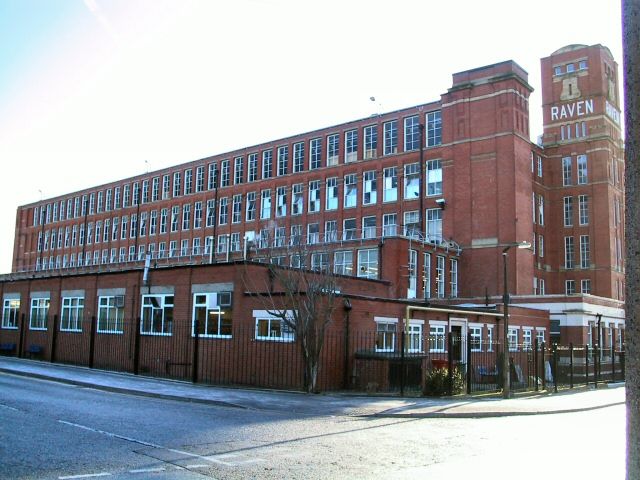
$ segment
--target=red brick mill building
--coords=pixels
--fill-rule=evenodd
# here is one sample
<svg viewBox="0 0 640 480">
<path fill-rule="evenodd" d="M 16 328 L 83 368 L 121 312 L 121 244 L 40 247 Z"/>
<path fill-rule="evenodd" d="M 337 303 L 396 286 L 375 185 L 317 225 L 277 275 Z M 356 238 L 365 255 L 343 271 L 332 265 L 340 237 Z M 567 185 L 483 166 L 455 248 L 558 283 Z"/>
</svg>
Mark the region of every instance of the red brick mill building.
<svg viewBox="0 0 640 480">
<path fill-rule="evenodd" d="M 529 74 L 512 60 L 454 74 L 451 88 L 436 101 L 269 142 L 18 207 L 12 273 L 2 277 L 2 342 L 42 346 L 42 355 L 64 360 L 89 348 L 109 350 L 100 336 L 125 337 L 125 325 L 140 318 L 139 333 L 126 341 L 114 340 L 113 355 L 100 362 L 132 361 L 136 342 L 153 342 L 164 336 L 190 335 L 194 317 L 201 313 L 216 320 L 201 341 L 246 337 L 251 341 L 227 354 L 257 360 L 255 372 L 228 381 L 247 383 L 264 373 L 257 351 L 274 338 L 287 340 L 288 333 L 244 289 L 238 273 L 252 267 L 259 276 L 265 266 L 245 264 L 263 262 L 332 272 L 340 277 L 342 295 L 353 304 L 348 316 L 352 331 L 375 331 L 374 351 L 398 351 L 398 331 L 414 332 L 418 351 L 434 351 L 427 338 L 455 332 L 489 345 L 500 339 L 502 293 L 507 290 L 512 303 L 509 342 L 530 345 L 534 339 L 621 347 L 624 337 L 623 147 L 621 137 L 617 65 L 606 46 L 569 45 L 542 59 L 543 136 L 539 145 L 529 141 Z M 73 319 L 94 317 L 95 344 L 84 347 L 62 344 L 63 331 L 85 335 L 87 324 Z M 188 363 L 185 354 L 137 360 L 149 370 L 173 371 Z M 337 363 L 323 381 L 332 388 L 345 384 L 357 362 L 355 357 Z M 341 309 L 329 330 L 343 335 L 347 310 Z M 291 246 L 305 245 L 306 256 L 290 255 Z M 407 305 L 427 307 L 410 311 L 409 324 L 404 326 Z M 276 376 L 286 373 L 280 364 L 267 368 Z M 510 248 L 525 241 L 529 249 Z M 26 327 L 18 329 L 23 314 Z M 164 328 L 170 318 L 171 333 Z"/>
</svg>

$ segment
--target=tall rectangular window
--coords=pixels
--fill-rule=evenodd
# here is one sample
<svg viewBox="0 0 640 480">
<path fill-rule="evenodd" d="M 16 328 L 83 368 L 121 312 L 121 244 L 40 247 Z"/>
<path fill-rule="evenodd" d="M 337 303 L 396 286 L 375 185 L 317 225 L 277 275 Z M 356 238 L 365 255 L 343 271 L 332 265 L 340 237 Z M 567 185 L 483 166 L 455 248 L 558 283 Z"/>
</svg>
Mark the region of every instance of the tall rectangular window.
<svg viewBox="0 0 640 480">
<path fill-rule="evenodd" d="M 31 330 L 47 330 L 47 321 L 50 302 L 50 298 L 32 298 L 31 301 L 29 328 Z"/>
<path fill-rule="evenodd" d="M 257 153 L 253 153 L 248 156 L 248 181 L 249 183 L 257 181 L 258 175 L 258 158 Z"/>
<path fill-rule="evenodd" d="M 173 197 L 175 198 L 180 196 L 181 186 L 181 176 L 180 172 L 174 172 L 173 179 Z M 134 193 L 134 198 L 135 196 L 135 191 Z"/>
<path fill-rule="evenodd" d="M 202 337 L 232 338 L 232 329 L 231 292 L 216 292 L 212 293 L 194 293 L 192 334 L 195 334 L 197 325 L 197 334 Z"/>
<path fill-rule="evenodd" d="M 416 298 L 417 292 L 417 257 L 418 259 L 417 251 L 413 249 L 409 249 L 408 268 L 408 279 L 407 298 Z"/>
<path fill-rule="evenodd" d="M 541 156 L 539 155 L 537 155 L 537 176 L 541 178 L 543 175 L 543 160 Z"/>
<path fill-rule="evenodd" d="M 321 167 L 322 159 L 322 138 L 318 138 L 310 140 L 310 164 L 309 166 L 310 170 L 317 169 Z"/>
<path fill-rule="evenodd" d="M 327 166 L 333 166 L 339 164 L 339 134 L 332 134 L 327 137 Z"/>
<path fill-rule="evenodd" d="M 303 213 L 303 184 L 294 184 L 292 187 L 292 208 L 291 215 L 299 215 Z"/>
<path fill-rule="evenodd" d="M 393 236 L 397 235 L 397 213 L 393 213 L 389 214 L 383 214 L 383 236 Z"/>
<path fill-rule="evenodd" d="M 383 151 L 384 155 L 389 155 L 397 153 L 397 143 L 398 139 L 397 124 L 397 120 L 393 120 L 383 124 L 383 132 L 384 136 L 383 141 Z"/>
<path fill-rule="evenodd" d="M 580 258 L 581 268 L 584 269 L 590 268 L 590 246 L 589 235 L 580 235 Z"/>
<path fill-rule="evenodd" d="M 251 221 L 255 220 L 256 214 L 256 192 L 248 192 L 246 198 L 246 208 L 245 221 Z"/>
<path fill-rule="evenodd" d="M 234 185 L 240 184 L 244 183 L 244 157 L 235 157 L 234 162 Z"/>
<path fill-rule="evenodd" d="M 455 299 L 458 295 L 458 263 L 457 259 L 450 259 L 450 296 Z"/>
<path fill-rule="evenodd" d="M 304 149 L 305 145 L 304 142 L 298 142 L 293 145 L 293 172 L 296 173 L 300 172 L 304 170 L 304 159 L 305 153 Z"/>
<path fill-rule="evenodd" d="M 346 132 L 345 133 L 345 162 L 352 162 L 357 160 L 358 144 L 358 130 L 351 130 Z"/>
<path fill-rule="evenodd" d="M 176 232 L 178 231 L 179 219 L 179 211 L 180 207 L 178 205 L 174 205 L 173 207 L 172 205 L 171 218 L 171 233 Z"/>
<path fill-rule="evenodd" d="M 329 243 L 332 242 L 336 242 L 338 238 L 337 221 L 335 220 L 325 221 L 325 231 L 324 236 L 325 238 L 325 242 Z"/>
<path fill-rule="evenodd" d="M 211 189 L 217 188 L 217 164 L 215 163 L 211 163 L 208 165 L 208 169 L 207 186 L 208 190 L 213 190 Z"/>
<path fill-rule="evenodd" d="M 426 130 L 427 131 L 426 146 L 429 147 L 441 145 L 442 141 L 442 126 L 441 111 L 436 111 L 427 113 Z"/>
<path fill-rule="evenodd" d="M 288 174 L 288 169 L 289 149 L 288 144 L 284 146 L 278 147 L 277 152 L 277 176 L 282 176 Z"/>
<path fill-rule="evenodd" d="M 184 195 L 188 195 L 193 193 L 193 173 L 192 169 L 187 169 L 186 171 L 185 169 L 184 184 Z"/>
<path fill-rule="evenodd" d="M 159 200 L 159 186 L 160 178 L 155 176 L 152 180 L 152 184 L 151 199 L 152 202 L 155 202 Z"/>
<path fill-rule="evenodd" d="M 538 221 L 539 225 L 544 225 L 544 198 L 541 194 L 538 197 Z"/>
<path fill-rule="evenodd" d="M 149 197 L 150 193 L 149 188 L 149 180 L 143 180 L 142 185 L 142 189 L 141 204 L 145 204 L 149 202 Z"/>
<path fill-rule="evenodd" d="M 196 170 L 196 182 L 195 191 L 198 193 L 203 191 L 204 189 L 204 166 L 198 166 Z"/>
<path fill-rule="evenodd" d="M 436 282 L 437 298 L 445 298 L 445 257 L 439 255 L 435 257 L 437 261 L 436 266 Z"/>
<path fill-rule="evenodd" d="M 267 150 L 262 152 L 262 179 L 268 179 L 272 177 L 273 165 L 272 166 L 273 160 L 273 154 L 272 150 Z"/>
<path fill-rule="evenodd" d="M 271 201 L 271 192 L 270 188 L 265 190 L 262 190 L 261 195 L 261 219 L 263 220 L 271 218 L 271 208 L 272 210 Z"/>
<path fill-rule="evenodd" d="M 287 202 L 286 187 L 282 186 L 277 188 L 276 195 L 276 218 L 285 217 L 287 214 Z"/>
<path fill-rule="evenodd" d="M 340 275 L 345 275 L 349 276 L 353 275 L 353 251 L 338 251 L 334 253 L 334 273 Z"/>
<path fill-rule="evenodd" d="M 574 269 L 574 239 L 572 236 L 564 237 L 565 249 L 565 256 L 564 269 Z"/>
<path fill-rule="evenodd" d="M 326 178 L 326 189 L 325 210 L 336 210 L 338 207 L 338 180 L 336 177 Z"/>
<path fill-rule="evenodd" d="M 376 216 L 367 216 L 362 218 L 362 238 L 366 239 L 369 238 L 376 238 L 377 234 L 376 232 L 377 228 L 377 220 Z"/>
<path fill-rule="evenodd" d="M 355 174 L 349 174 L 344 177 L 344 208 L 357 207 L 357 182 Z"/>
<path fill-rule="evenodd" d="M 564 226 L 569 227 L 573 226 L 573 197 L 568 196 L 563 198 L 564 206 Z"/>
<path fill-rule="evenodd" d="M 215 200 L 213 199 L 209 199 L 208 201 L 207 199 L 206 216 L 206 227 L 210 227 L 214 226 L 215 222 L 216 213 L 215 210 Z"/>
<path fill-rule="evenodd" d="M 404 118 L 404 151 L 411 151 L 419 149 L 420 145 L 419 119 L 418 115 Z"/>
<path fill-rule="evenodd" d="M 232 224 L 236 224 L 241 222 L 242 198 L 242 194 L 237 194 L 233 196 L 232 217 Z"/>
<path fill-rule="evenodd" d="M 358 251 L 358 272 L 357 276 L 362 278 L 377 279 L 378 277 L 378 249 L 364 249 Z"/>
<path fill-rule="evenodd" d="M 189 230 L 191 219 L 191 204 L 187 204 L 189 203 L 183 205 L 182 218 L 182 230 Z"/>
<path fill-rule="evenodd" d="M 308 210 L 310 213 L 319 212 L 321 207 L 320 194 L 320 181 L 316 180 L 309 182 L 308 201 Z"/>
<path fill-rule="evenodd" d="M 442 242 L 443 221 L 442 216 L 442 211 L 439 207 L 435 209 L 427 209 L 426 235 L 428 241 L 438 242 L 438 243 Z"/>
<path fill-rule="evenodd" d="M 388 202 L 397 201 L 397 167 L 390 167 L 384 169 L 384 179 L 383 202 Z"/>
<path fill-rule="evenodd" d="M 422 278 L 423 286 L 423 298 L 427 299 L 431 297 L 431 254 L 425 253 L 423 257 L 423 274 Z"/>
<path fill-rule="evenodd" d="M 19 314 L 20 304 L 20 299 L 4 299 L 3 305 L 2 322 L 2 328 L 7 329 L 17 329 L 18 327 Z"/>
<path fill-rule="evenodd" d="M 227 158 L 227 160 L 223 160 L 221 163 L 221 174 L 220 187 L 228 187 L 230 184 L 230 162 Z"/>
<path fill-rule="evenodd" d="M 364 160 L 372 159 L 377 157 L 377 135 L 377 125 L 372 125 L 370 126 L 364 127 Z"/>
<path fill-rule="evenodd" d="M 161 210 L 160 221 L 160 234 L 165 234 L 167 231 L 168 211 L 168 208 L 164 208 Z M 123 221 L 123 228 L 124 226 L 124 219 Z"/>
<path fill-rule="evenodd" d="M 193 228 L 198 229 L 202 227 L 202 203 L 203 202 L 199 201 L 194 203 L 194 217 Z M 151 214 L 152 223 L 156 213 L 157 216 L 157 211 L 153 211 Z M 151 230 L 150 233 L 151 235 Z"/>
<path fill-rule="evenodd" d="M 442 195 L 442 165 L 440 160 L 431 160 L 427 162 L 427 195 Z"/>
<path fill-rule="evenodd" d="M 579 225 L 588 225 L 589 221 L 589 197 L 586 195 L 579 195 L 578 200 L 579 198 Z"/>
<path fill-rule="evenodd" d="M 166 174 L 168 175 L 163 175 L 163 176 L 162 199 L 165 200 L 169 198 L 170 196 L 170 175 Z"/>
<path fill-rule="evenodd" d="M 115 187 L 114 190 L 114 209 L 120 209 L 121 207 L 121 188 L 119 187 Z"/>
<path fill-rule="evenodd" d="M 576 292 L 576 285 L 575 280 L 565 280 L 565 294 L 568 295 L 574 295 Z"/>
<path fill-rule="evenodd" d="M 403 232 L 404 236 L 415 238 L 418 238 L 420 234 L 419 221 L 419 211 L 409 211 L 404 213 L 404 225 Z"/>
<path fill-rule="evenodd" d="M 563 186 L 568 186 L 572 185 L 572 157 L 563 157 L 562 160 L 563 183 Z"/>
<path fill-rule="evenodd" d="M 586 184 L 588 180 L 587 169 L 587 155 L 577 155 L 577 182 L 579 185 Z"/>
<path fill-rule="evenodd" d="M 377 203 L 377 188 L 376 171 L 365 171 L 363 178 L 363 205 L 371 205 Z"/>
<path fill-rule="evenodd" d="M 419 197 L 420 178 L 419 167 L 419 163 L 412 163 L 404 166 L 404 199 L 407 200 L 415 199 Z"/>
<path fill-rule="evenodd" d="M 228 197 L 225 197 L 220 199 L 219 204 L 219 215 L 218 224 L 221 225 L 226 225 L 228 222 Z"/>
</svg>

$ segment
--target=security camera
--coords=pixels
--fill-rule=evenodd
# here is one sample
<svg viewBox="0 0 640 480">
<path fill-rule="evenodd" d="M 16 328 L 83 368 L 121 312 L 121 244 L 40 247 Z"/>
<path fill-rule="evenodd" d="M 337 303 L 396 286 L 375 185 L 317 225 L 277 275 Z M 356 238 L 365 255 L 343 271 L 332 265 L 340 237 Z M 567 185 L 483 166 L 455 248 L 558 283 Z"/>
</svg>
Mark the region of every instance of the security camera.
<svg viewBox="0 0 640 480">
<path fill-rule="evenodd" d="M 441 209 L 444 209 L 446 203 L 444 198 L 439 198 L 441 199 L 436 199 L 435 202 Z"/>
</svg>

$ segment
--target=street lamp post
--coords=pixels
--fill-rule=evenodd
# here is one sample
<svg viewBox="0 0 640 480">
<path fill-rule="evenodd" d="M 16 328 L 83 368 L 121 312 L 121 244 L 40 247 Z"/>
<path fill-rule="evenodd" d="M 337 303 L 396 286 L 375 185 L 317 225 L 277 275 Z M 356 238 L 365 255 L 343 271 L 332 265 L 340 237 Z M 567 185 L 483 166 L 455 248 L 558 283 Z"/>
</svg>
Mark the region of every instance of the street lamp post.
<svg viewBox="0 0 640 480">
<path fill-rule="evenodd" d="M 509 296 L 508 285 L 507 258 L 509 249 L 515 247 L 520 249 L 525 248 L 530 248 L 531 244 L 528 242 L 524 241 L 507 245 L 502 251 L 503 259 L 503 313 L 504 317 L 503 326 L 503 356 L 502 360 L 503 384 L 503 398 L 510 398 L 510 373 L 508 335 L 509 331 Z"/>
</svg>

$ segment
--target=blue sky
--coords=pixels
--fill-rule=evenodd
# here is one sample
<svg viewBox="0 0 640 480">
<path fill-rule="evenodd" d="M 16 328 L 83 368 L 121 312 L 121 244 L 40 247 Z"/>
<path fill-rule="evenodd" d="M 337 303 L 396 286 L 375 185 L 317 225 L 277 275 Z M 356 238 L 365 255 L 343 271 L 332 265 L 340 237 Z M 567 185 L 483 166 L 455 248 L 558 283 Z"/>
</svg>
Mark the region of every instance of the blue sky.
<svg viewBox="0 0 640 480">
<path fill-rule="evenodd" d="M 528 71 L 530 84 L 536 89 L 530 101 L 532 139 L 541 133 L 539 59 L 568 43 L 606 44 L 621 63 L 620 4 L 598 0 L 517 2 L 512 0 L 437 2 L 418 0 L 381 1 L 215 0 L 0 0 L 0 156 L 5 179 L 0 195 L 0 272 L 9 272 L 17 206 L 130 176 L 277 138 L 436 99 L 450 86 L 452 73 L 509 59 L 515 60 Z"/>
</svg>

